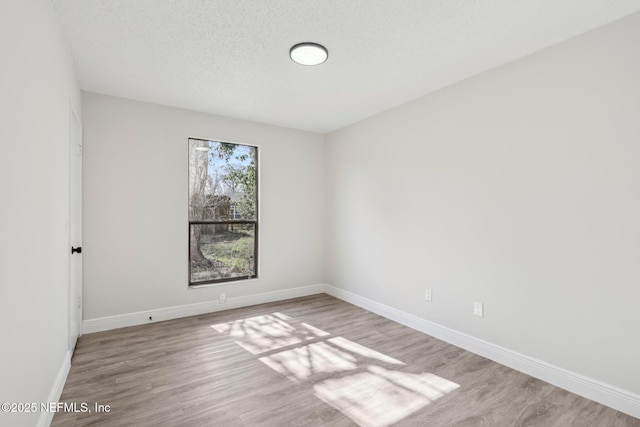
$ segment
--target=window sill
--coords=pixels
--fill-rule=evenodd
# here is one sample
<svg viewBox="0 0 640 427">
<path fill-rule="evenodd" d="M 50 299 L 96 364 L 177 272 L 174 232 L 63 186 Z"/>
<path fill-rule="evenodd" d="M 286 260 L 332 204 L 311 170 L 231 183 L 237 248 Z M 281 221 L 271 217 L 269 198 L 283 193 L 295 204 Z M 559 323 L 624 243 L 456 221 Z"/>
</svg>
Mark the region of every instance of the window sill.
<svg viewBox="0 0 640 427">
<path fill-rule="evenodd" d="M 231 285 L 241 283 L 245 283 L 258 281 L 260 280 L 259 276 L 254 278 L 238 280 L 233 280 L 222 282 L 216 283 L 196 284 L 192 285 L 188 285 L 188 289 L 198 289 L 212 287 L 216 287 L 226 285 Z"/>
</svg>

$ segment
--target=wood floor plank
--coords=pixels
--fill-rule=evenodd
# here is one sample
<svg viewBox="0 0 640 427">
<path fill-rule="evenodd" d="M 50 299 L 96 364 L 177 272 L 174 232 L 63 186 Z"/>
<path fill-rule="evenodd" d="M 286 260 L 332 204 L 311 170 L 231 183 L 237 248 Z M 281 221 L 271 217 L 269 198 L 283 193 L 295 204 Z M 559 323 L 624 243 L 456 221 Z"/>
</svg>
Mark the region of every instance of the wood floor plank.
<svg viewBox="0 0 640 427">
<path fill-rule="evenodd" d="M 640 420 L 593 402 L 329 296 L 323 294 L 87 335 L 80 338 L 61 402 L 110 405 L 110 412 L 56 413 L 51 426 L 77 427 L 98 426 L 165 426 L 178 427 L 223 426 L 388 426 L 640 426 Z"/>
</svg>

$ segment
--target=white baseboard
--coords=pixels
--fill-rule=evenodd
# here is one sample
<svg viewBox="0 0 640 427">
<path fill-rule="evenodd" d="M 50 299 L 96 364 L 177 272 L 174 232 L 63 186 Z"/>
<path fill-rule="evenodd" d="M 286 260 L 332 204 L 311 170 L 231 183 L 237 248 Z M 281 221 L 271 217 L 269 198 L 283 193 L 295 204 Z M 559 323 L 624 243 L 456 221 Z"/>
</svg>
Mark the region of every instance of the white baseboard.
<svg viewBox="0 0 640 427">
<path fill-rule="evenodd" d="M 640 396 L 636 394 L 545 362 L 440 325 L 361 296 L 329 285 L 325 285 L 325 292 L 330 295 L 402 324 L 451 344 L 547 382 L 576 394 L 600 403 L 640 419 Z"/>
<path fill-rule="evenodd" d="M 242 307 L 299 297 L 316 294 L 324 292 L 324 284 L 318 284 L 238 297 L 228 297 L 226 303 L 221 303 L 217 300 L 151 310 L 85 320 L 83 322 L 82 333 L 91 333 L 150 323 L 149 317 L 153 318 L 153 322 L 173 319 L 195 315 Z"/>
<path fill-rule="evenodd" d="M 57 375 L 46 402 L 58 402 L 62 393 L 71 365 L 71 358 L 72 354 L 70 350 L 65 355 Z M 38 427 L 49 427 L 56 412 L 41 411 L 40 416 L 36 425 Z"/>
</svg>

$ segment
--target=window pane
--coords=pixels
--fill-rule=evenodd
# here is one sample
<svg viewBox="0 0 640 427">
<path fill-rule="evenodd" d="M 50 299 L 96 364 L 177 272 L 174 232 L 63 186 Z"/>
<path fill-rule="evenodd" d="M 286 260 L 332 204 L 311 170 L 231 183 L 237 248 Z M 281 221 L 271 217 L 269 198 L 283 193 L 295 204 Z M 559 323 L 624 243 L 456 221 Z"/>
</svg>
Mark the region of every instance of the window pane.
<svg viewBox="0 0 640 427">
<path fill-rule="evenodd" d="M 190 280 L 192 283 L 233 278 L 244 278 L 255 275 L 255 224 L 191 224 L 191 246 L 190 250 L 191 276 Z"/>
<path fill-rule="evenodd" d="M 194 139 L 189 139 L 189 221 L 226 220 L 256 220 L 257 216 L 257 148 L 245 145 Z"/>
</svg>

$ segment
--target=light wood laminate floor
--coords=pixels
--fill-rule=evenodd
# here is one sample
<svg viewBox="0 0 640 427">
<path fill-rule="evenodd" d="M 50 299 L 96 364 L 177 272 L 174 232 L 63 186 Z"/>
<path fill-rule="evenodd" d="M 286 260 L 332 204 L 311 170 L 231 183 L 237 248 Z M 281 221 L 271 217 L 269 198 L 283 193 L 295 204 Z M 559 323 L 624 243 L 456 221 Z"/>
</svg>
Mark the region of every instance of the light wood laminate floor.
<svg viewBox="0 0 640 427">
<path fill-rule="evenodd" d="M 640 420 L 593 402 L 329 296 L 322 294 L 279 302 L 86 335 L 79 340 L 61 402 L 87 403 L 91 413 L 60 412 L 54 417 L 53 426 L 331 426 L 608 426 L 640 426 Z M 95 404 L 110 405 L 110 412 L 95 412 Z"/>
</svg>

